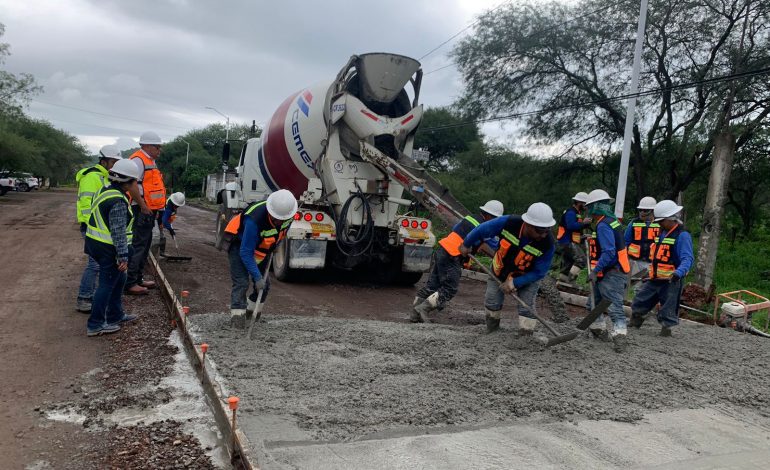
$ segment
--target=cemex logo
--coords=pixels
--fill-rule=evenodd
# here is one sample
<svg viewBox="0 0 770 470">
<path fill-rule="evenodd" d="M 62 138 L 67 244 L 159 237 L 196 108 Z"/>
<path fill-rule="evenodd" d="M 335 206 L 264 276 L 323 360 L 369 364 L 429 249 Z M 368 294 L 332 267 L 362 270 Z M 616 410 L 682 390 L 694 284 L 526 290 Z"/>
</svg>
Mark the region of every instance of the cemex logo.
<svg viewBox="0 0 770 470">
<path fill-rule="evenodd" d="M 297 100 L 297 104 L 306 117 L 308 117 L 309 111 L 309 107 L 312 102 L 313 97 L 309 90 L 305 90 L 304 92 L 300 94 Z"/>
</svg>

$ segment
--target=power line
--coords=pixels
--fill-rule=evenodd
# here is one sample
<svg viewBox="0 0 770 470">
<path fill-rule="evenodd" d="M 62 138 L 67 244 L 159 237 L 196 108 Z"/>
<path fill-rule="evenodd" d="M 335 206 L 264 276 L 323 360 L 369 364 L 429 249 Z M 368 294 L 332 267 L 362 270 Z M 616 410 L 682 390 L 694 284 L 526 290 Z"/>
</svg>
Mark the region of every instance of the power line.
<svg viewBox="0 0 770 470">
<path fill-rule="evenodd" d="M 567 109 L 585 107 L 615 101 L 627 99 L 633 97 L 640 97 L 653 95 L 668 91 L 691 88 L 700 85 L 740 79 L 761 75 L 770 74 L 770 67 L 753 70 L 711 78 L 693 82 L 688 82 L 667 87 L 644 90 L 635 93 L 631 93 L 573 104 L 553 107 L 530 111 L 517 113 L 458 123 L 445 125 L 422 129 L 419 130 L 425 132 L 430 132 L 490 122 L 502 121 L 522 117 L 547 113 Z"/>
<path fill-rule="evenodd" d="M 51 106 L 59 107 L 72 110 L 89 113 L 101 116 L 108 117 L 145 124 L 160 126 L 170 129 L 188 130 L 188 128 L 184 127 L 166 124 L 157 122 L 135 119 L 122 116 L 85 109 L 71 106 L 48 102 L 40 99 L 32 98 L 31 101 L 33 101 Z"/>
</svg>

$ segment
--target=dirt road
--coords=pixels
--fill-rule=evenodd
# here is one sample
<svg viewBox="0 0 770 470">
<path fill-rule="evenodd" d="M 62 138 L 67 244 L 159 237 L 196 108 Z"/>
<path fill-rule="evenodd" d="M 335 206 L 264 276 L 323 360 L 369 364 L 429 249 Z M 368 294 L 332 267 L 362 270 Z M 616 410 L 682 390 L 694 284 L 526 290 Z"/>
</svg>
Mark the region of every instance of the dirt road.
<svg viewBox="0 0 770 470">
<path fill-rule="evenodd" d="M 96 338 L 86 338 L 86 315 L 74 311 L 75 298 L 84 262 L 83 244 L 75 219 L 75 193 L 71 190 L 52 190 L 26 193 L 9 193 L 0 198 L 0 341 L 3 359 L 0 363 L 0 452 L 3 469 L 40 468 L 145 468 L 188 459 L 192 468 L 212 468 L 211 462 L 198 441 L 174 421 L 158 421 L 152 412 L 157 404 L 174 404 L 173 395 L 180 395 L 194 402 L 194 393 L 179 393 L 175 385 L 163 382 L 181 363 L 176 358 L 176 347 L 169 343 L 170 328 L 158 295 L 126 300 L 127 311 L 140 314 L 140 320 L 115 335 Z M 131 420 L 125 415 L 119 419 L 133 427 L 117 426 L 119 411 L 129 409 L 140 419 Z M 204 418 L 197 414 L 191 421 Z M 177 439 L 182 445 L 172 446 Z"/>
</svg>

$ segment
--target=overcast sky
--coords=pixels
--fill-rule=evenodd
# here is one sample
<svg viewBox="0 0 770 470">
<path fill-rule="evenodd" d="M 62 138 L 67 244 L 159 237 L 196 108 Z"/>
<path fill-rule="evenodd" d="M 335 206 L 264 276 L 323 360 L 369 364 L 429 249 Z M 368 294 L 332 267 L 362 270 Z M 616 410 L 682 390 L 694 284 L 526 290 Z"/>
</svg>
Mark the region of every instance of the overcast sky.
<svg viewBox="0 0 770 470">
<path fill-rule="evenodd" d="M 503 0 L 397 0 L 383 1 L 327 0 L 321 1 L 303 0 L 263 1 L 249 0 L 0 0 L 0 20 L 6 27 L 6 35 L 0 40 L 11 44 L 11 54 L 5 66 L 12 73 L 27 72 L 33 74 L 45 90 L 31 101 L 28 114 L 45 119 L 80 138 L 93 151 L 120 138 L 125 147 L 144 130 L 156 130 L 164 140 L 224 119 L 205 107 L 212 106 L 231 117 L 231 122 L 264 123 L 287 95 L 319 81 L 331 80 L 352 54 L 369 52 L 392 52 L 419 58 L 475 20 L 476 15 L 499 5 Z M 453 66 L 424 76 L 420 100 L 427 106 L 449 105 L 461 93 L 460 77 Z M 422 60 L 425 73 L 449 64 L 447 54 L 457 39 Z M 494 134 L 496 126 L 486 130 Z"/>
</svg>

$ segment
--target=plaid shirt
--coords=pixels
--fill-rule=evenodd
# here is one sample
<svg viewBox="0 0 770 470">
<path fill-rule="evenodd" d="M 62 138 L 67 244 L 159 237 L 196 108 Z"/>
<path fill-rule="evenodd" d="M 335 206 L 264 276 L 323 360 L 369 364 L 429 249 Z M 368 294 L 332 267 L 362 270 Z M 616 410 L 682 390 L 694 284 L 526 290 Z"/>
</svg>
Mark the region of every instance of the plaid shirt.
<svg viewBox="0 0 770 470">
<path fill-rule="evenodd" d="M 123 262 L 128 260 L 128 247 L 126 230 L 128 214 L 126 203 L 119 202 L 112 205 L 109 214 L 109 225 L 112 241 L 117 253 L 118 262 Z"/>
</svg>

